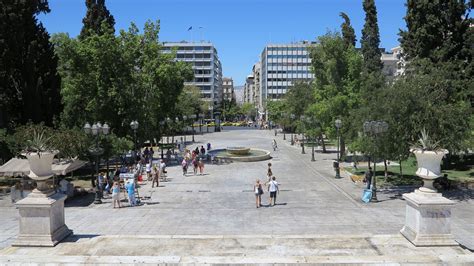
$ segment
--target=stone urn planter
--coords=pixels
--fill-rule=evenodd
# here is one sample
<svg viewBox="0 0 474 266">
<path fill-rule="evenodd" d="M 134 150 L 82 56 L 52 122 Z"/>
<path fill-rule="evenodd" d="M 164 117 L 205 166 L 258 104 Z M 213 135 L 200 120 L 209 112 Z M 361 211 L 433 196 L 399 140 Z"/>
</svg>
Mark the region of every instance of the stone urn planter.
<svg viewBox="0 0 474 266">
<path fill-rule="evenodd" d="M 36 133 L 36 132 L 26 149 L 26 153 L 23 154 L 28 160 L 30 167 L 29 177 L 37 182 L 37 188 L 25 198 L 19 201 L 15 204 L 19 211 L 20 219 L 19 218 L 20 225 L 18 239 L 11 245 L 16 246 L 39 246 L 50 247 L 56 245 L 65 238 L 73 233 L 65 224 L 64 208 L 65 194 L 57 193 L 47 185 L 47 180 L 54 175 L 52 171 L 52 165 L 54 157 L 58 152 L 51 148 L 48 141 L 51 137 L 45 137 L 44 132 Z"/>
<path fill-rule="evenodd" d="M 442 158 L 449 152 L 443 149 L 435 151 L 426 150 L 418 149 L 412 149 L 411 152 L 415 154 L 417 161 L 418 168 L 416 172 L 416 175 L 422 178 L 424 182 L 423 187 L 419 188 L 420 191 L 428 193 L 437 193 L 436 189 L 432 186 L 435 179 L 441 176 L 441 168 L 440 166 Z"/>
<path fill-rule="evenodd" d="M 424 129 L 416 147 L 410 150 L 416 156 L 418 167 L 416 175 L 422 178 L 424 182 L 424 186 L 411 193 L 402 194 L 406 204 L 406 213 L 405 224 L 400 233 L 416 246 L 453 246 L 458 245 L 451 233 L 451 210 L 455 203 L 439 194 L 433 186 L 433 181 L 441 175 L 440 163 L 442 159 L 448 151 L 439 147 L 438 143 L 429 138 Z"/>
<path fill-rule="evenodd" d="M 43 151 L 41 152 L 27 153 L 23 155 L 27 158 L 30 168 L 30 172 L 28 176 L 32 179 L 36 181 L 37 185 L 36 189 L 32 192 L 36 194 L 34 195 L 43 194 L 46 196 L 50 195 L 53 191 L 49 188 L 46 181 L 54 175 L 52 171 L 52 165 L 54 157 L 57 153 L 57 151 Z"/>
</svg>

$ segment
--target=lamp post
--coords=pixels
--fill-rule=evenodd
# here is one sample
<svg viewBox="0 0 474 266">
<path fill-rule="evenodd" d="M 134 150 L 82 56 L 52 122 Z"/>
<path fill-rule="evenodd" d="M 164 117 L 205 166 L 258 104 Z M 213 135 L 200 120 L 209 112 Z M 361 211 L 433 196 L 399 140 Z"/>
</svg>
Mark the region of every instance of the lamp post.
<svg viewBox="0 0 474 266">
<path fill-rule="evenodd" d="M 181 118 L 183 118 L 184 132 L 183 131 L 184 135 L 184 143 L 186 143 L 187 127 L 188 117 L 186 115 L 182 115 L 184 116 Z M 182 138 L 181 139 L 182 141 Z"/>
<path fill-rule="evenodd" d="M 334 165 L 335 167 L 335 171 L 336 173 L 335 178 L 340 178 L 340 166 L 339 168 L 340 156 L 339 146 L 340 144 L 339 129 L 340 129 L 342 125 L 342 121 L 339 119 L 338 118 L 335 122 L 336 131 L 337 139 L 337 148 L 336 153 L 337 151 L 337 159 Z"/>
<path fill-rule="evenodd" d="M 160 135 L 160 139 L 162 139 L 161 148 L 160 146 L 161 152 L 161 159 L 165 158 L 164 157 L 164 153 L 163 150 L 164 140 L 163 136 L 165 131 L 164 132 L 165 124 L 165 120 L 163 120 L 159 122 L 160 125 L 162 130 L 161 130 L 163 134 L 162 135 L 161 137 Z"/>
<path fill-rule="evenodd" d="M 196 121 L 197 115 L 195 114 L 194 114 L 190 115 L 190 116 L 192 123 L 192 140 L 193 144 L 195 142 L 194 133 L 194 122 Z"/>
<path fill-rule="evenodd" d="M 202 135 L 202 126 L 203 122 L 204 114 L 200 113 L 202 114 L 199 114 L 199 131 Z"/>
<path fill-rule="evenodd" d="M 290 144 L 293 145 L 294 145 L 293 129 L 294 128 L 291 128 L 291 137 Z M 295 119 L 295 115 L 293 114 L 291 114 L 290 117 L 292 121 Z"/>
<path fill-rule="evenodd" d="M 95 140 L 95 148 L 88 149 L 91 154 L 96 156 L 96 178 L 98 177 L 99 171 L 99 156 L 104 153 L 103 152 L 103 148 L 99 146 L 99 135 L 103 134 L 104 135 L 108 135 L 109 133 L 110 128 L 106 122 L 102 126 L 100 122 L 96 122 L 92 126 L 88 123 L 87 122 L 84 126 L 84 130 L 86 134 L 94 136 Z M 94 204 L 100 204 L 103 202 L 101 201 L 102 195 L 102 189 L 100 186 L 99 182 L 96 183 L 95 197 Z"/>
<path fill-rule="evenodd" d="M 363 125 L 363 129 L 365 133 L 369 136 L 374 138 L 375 146 L 377 150 L 377 144 L 378 136 L 388 131 L 388 125 L 389 124 L 384 121 L 366 121 Z M 371 181 L 372 181 L 372 196 L 371 201 L 375 201 L 374 202 L 378 201 L 376 191 L 377 193 L 376 180 L 376 161 L 375 157 L 376 153 L 375 151 L 373 155 L 374 167 L 374 174 Z M 369 162 L 369 166 L 370 168 L 370 164 Z"/>
<path fill-rule="evenodd" d="M 304 128 L 305 116 L 303 115 L 301 115 L 300 118 L 302 126 L 302 139 L 301 144 L 302 152 L 300 153 L 305 154 L 304 143 L 305 138 L 304 133 L 305 126 Z"/>
<path fill-rule="evenodd" d="M 283 136 L 283 140 L 286 140 L 286 135 L 285 131 L 284 122 L 282 126 Z M 283 122 L 285 118 L 286 119 L 287 116 L 286 113 L 282 113 Z"/>
<path fill-rule="evenodd" d="M 139 126 L 139 125 L 138 121 L 135 120 L 130 123 L 130 126 L 134 133 L 134 149 L 136 154 L 137 151 L 138 150 L 137 147 L 138 147 L 137 142 L 137 130 Z M 135 153 L 135 161 L 136 159 L 136 155 Z"/>
<path fill-rule="evenodd" d="M 221 113 L 217 111 L 215 112 L 214 113 L 214 132 L 218 132 L 222 131 L 220 129 L 220 115 Z"/>
</svg>

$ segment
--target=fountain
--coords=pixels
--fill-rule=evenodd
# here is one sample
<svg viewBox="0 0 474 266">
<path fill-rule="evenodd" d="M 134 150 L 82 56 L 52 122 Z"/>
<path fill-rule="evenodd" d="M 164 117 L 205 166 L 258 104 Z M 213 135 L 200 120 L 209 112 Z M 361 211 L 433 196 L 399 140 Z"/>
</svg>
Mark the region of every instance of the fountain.
<svg viewBox="0 0 474 266">
<path fill-rule="evenodd" d="M 246 162 L 250 162 L 266 160 L 271 158 L 270 152 L 266 150 L 253 148 L 236 146 L 237 147 L 228 147 L 225 149 L 218 149 L 210 151 L 210 154 L 219 160 L 221 159 L 228 160 Z"/>
</svg>

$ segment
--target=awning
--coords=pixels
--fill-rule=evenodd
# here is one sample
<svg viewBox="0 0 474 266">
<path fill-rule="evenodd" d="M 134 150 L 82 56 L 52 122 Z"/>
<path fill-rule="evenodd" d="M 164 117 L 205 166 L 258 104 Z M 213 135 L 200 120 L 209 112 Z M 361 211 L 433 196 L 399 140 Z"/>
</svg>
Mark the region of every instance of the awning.
<svg viewBox="0 0 474 266">
<path fill-rule="evenodd" d="M 6 163 L 0 167 L 0 176 L 9 176 L 28 175 L 30 171 L 29 163 L 27 159 L 13 158 Z M 78 169 L 85 165 L 86 163 L 85 161 L 77 160 L 66 160 L 58 161 L 60 160 L 55 160 L 52 165 L 52 170 L 54 174 L 59 175 L 65 175 L 68 173 Z"/>
</svg>

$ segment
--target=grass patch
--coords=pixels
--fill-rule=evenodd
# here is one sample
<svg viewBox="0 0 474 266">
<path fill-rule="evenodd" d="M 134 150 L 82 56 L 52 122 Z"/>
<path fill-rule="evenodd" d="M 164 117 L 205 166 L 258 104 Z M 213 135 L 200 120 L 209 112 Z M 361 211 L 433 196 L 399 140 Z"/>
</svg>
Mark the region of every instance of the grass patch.
<svg viewBox="0 0 474 266">
<path fill-rule="evenodd" d="M 375 176 L 377 176 L 377 184 L 381 186 L 394 186 L 417 185 L 422 185 L 422 179 L 415 175 L 417 168 L 416 158 L 414 156 L 410 156 L 407 160 L 401 162 L 402 168 L 403 176 L 400 175 L 400 167 L 397 165 L 392 165 L 388 166 L 388 177 L 385 179 L 384 167 L 377 165 Z M 474 170 L 471 166 L 467 165 L 461 169 L 463 170 L 458 169 L 442 170 L 442 175 L 447 174 L 449 180 L 462 183 L 467 182 L 474 182 Z M 366 163 L 363 162 L 358 165 L 358 171 L 352 168 L 345 169 L 355 175 L 363 176 L 368 168 Z"/>
</svg>

